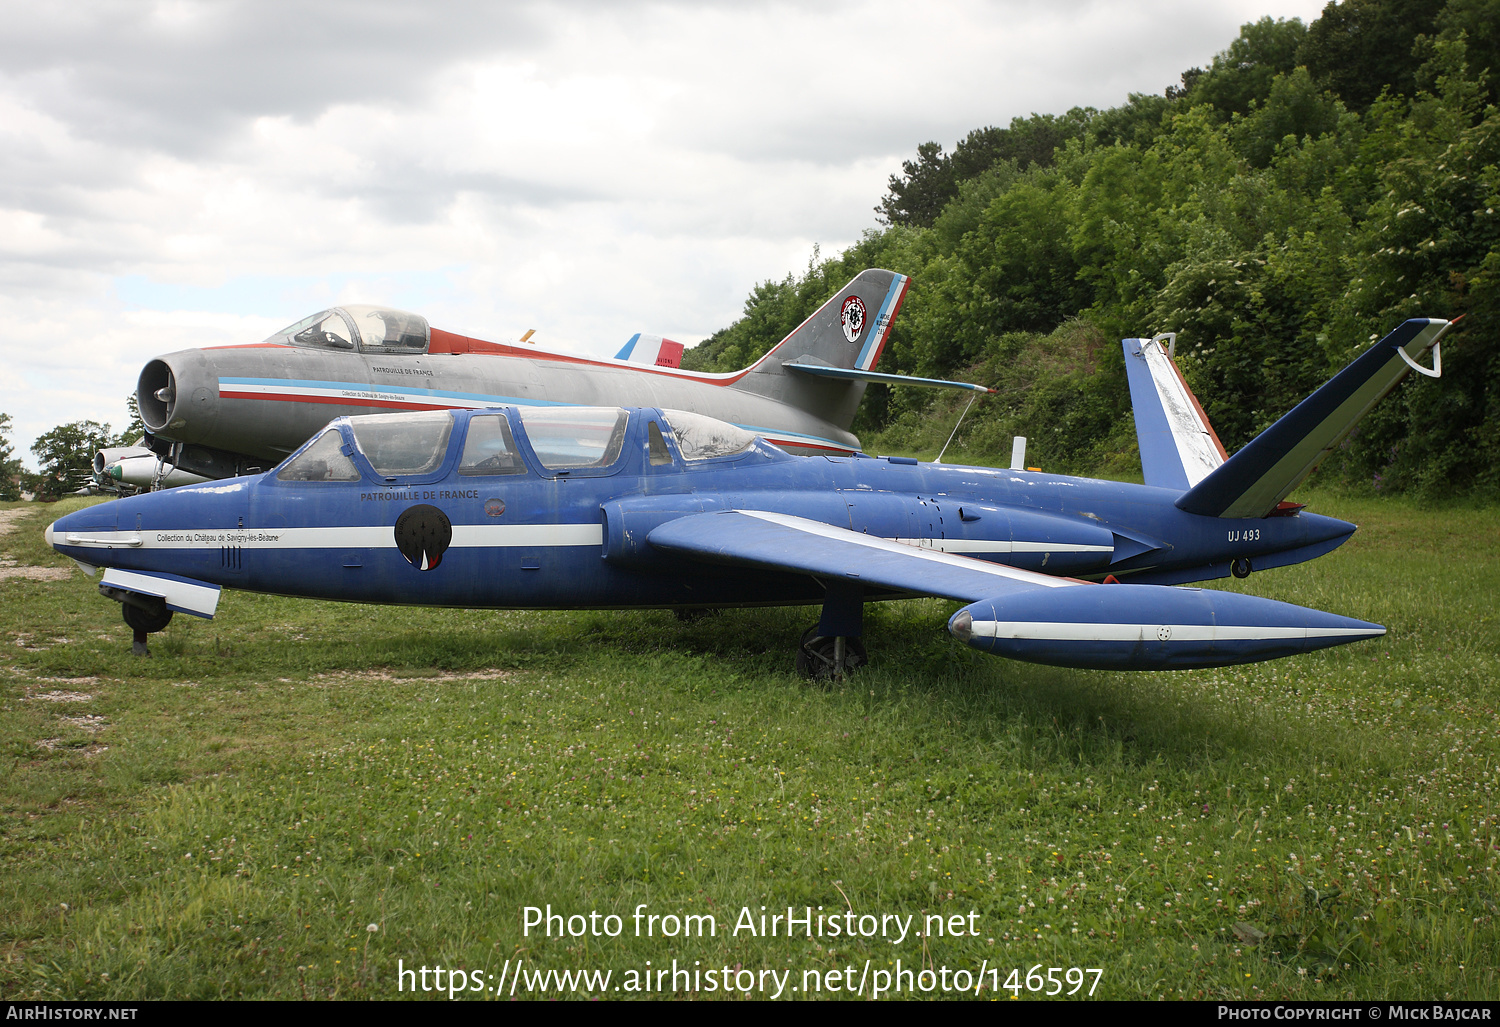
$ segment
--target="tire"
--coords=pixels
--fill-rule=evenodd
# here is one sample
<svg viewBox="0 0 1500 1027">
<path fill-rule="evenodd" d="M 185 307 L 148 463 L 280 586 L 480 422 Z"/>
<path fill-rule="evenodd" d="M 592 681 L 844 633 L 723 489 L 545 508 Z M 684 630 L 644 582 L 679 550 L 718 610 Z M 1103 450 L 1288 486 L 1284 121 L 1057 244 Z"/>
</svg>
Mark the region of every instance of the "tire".
<svg viewBox="0 0 1500 1027">
<path fill-rule="evenodd" d="M 796 653 L 796 669 L 800 676 L 813 680 L 829 680 L 835 677 L 834 671 L 836 638 L 817 635 L 817 627 L 813 626 L 805 633 Z M 845 637 L 845 656 L 844 669 L 846 673 L 869 664 L 867 651 L 860 637 Z"/>
<path fill-rule="evenodd" d="M 173 612 L 162 603 L 158 609 L 148 610 L 130 603 L 122 603 L 122 615 L 126 624 L 134 630 L 149 633 L 160 632 L 168 626 L 173 617 Z"/>
</svg>

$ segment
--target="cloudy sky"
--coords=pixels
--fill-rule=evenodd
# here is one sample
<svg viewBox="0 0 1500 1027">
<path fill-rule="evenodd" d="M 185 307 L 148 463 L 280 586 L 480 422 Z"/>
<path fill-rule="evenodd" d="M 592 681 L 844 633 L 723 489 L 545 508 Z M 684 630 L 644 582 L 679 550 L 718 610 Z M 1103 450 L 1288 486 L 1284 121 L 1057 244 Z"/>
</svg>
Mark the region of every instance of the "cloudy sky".
<svg viewBox="0 0 1500 1027">
<path fill-rule="evenodd" d="M 147 358 L 184 347 L 253 341 L 332 302 L 374 301 L 418 311 L 439 327 L 506 342 L 533 327 L 541 344 L 609 356 L 636 330 L 694 342 L 733 321 L 753 283 L 804 268 L 815 245 L 832 254 L 870 228 L 888 177 L 929 138 L 950 146 L 971 129 L 1031 113 L 1118 105 L 1129 92 L 1158 92 L 1229 44 L 1240 24 L 1264 16 L 1314 18 L 1322 0 L 1238 0 L 735 3 L 700 2 L 439 3 L 432 0 L 0 1 L 0 346 L 0 410 L 14 417 L 12 443 L 24 456 L 37 434 L 82 417 L 124 425 L 124 399 Z"/>
</svg>

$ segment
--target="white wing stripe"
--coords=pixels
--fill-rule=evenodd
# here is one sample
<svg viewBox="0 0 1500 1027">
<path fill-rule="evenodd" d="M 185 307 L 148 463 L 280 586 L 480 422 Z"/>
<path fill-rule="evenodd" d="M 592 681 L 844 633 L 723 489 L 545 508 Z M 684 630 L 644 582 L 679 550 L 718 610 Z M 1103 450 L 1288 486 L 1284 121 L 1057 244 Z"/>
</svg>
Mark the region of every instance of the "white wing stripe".
<svg viewBox="0 0 1500 1027">
<path fill-rule="evenodd" d="M 1056 577 L 947 553 L 935 552 L 928 548 L 905 544 L 901 541 L 860 534 L 850 530 L 795 516 L 750 510 L 737 510 L 741 514 L 817 536 L 888 553 L 943 564 L 948 566 L 1042 587 L 1067 587 L 1086 583 L 1074 580 Z"/>
<path fill-rule="evenodd" d="M 1030 552 L 1035 553 L 1089 552 L 1112 553 L 1114 546 L 1074 544 L 1058 544 L 1047 542 L 913 538 L 896 538 L 891 541 L 923 549 L 953 554 Z"/>
</svg>

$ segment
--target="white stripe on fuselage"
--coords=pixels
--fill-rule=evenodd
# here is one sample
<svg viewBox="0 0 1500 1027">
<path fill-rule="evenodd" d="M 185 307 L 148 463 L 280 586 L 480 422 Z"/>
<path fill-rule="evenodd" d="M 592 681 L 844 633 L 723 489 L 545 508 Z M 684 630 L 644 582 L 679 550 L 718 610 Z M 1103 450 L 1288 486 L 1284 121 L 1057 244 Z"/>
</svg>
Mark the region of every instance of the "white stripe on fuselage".
<svg viewBox="0 0 1500 1027">
<path fill-rule="evenodd" d="M 1287 639 L 1385 635 L 1385 628 L 1306 628 L 1271 626 L 1214 625 L 1175 625 L 1074 622 L 1003 622 L 974 620 L 969 631 L 975 637 L 1047 641 L 1107 641 L 1188 642 Z M 1166 638 L 1161 637 L 1164 627 L 1168 633 Z"/>
<path fill-rule="evenodd" d="M 212 549 L 233 546 L 249 549 L 310 549 L 395 548 L 395 536 L 392 526 L 363 525 L 291 528 L 207 529 L 181 528 L 119 532 L 90 531 L 87 548 L 179 549 Z M 603 545 L 603 525 L 598 523 L 521 525 L 454 525 L 451 548 L 537 548 Z"/>
<path fill-rule="evenodd" d="M 427 408 L 435 406 L 456 409 L 476 409 L 517 403 L 516 400 L 497 397 L 461 398 L 448 395 L 385 391 L 376 386 L 366 388 L 352 387 L 305 386 L 281 382 L 266 384 L 232 382 L 221 386 L 221 398 L 225 392 L 236 394 L 236 398 L 245 394 L 254 394 L 273 399 L 288 397 L 336 399 L 378 402 L 385 405 L 402 404 Z"/>
<path fill-rule="evenodd" d="M 391 526 L 362 525 L 289 528 L 209 529 L 178 528 L 155 530 L 93 531 L 66 544 L 89 548 L 176 549 L 214 549 L 232 545 L 248 549 L 316 549 L 393 548 L 396 542 Z M 451 548 L 603 546 L 603 526 L 596 523 L 521 525 L 455 524 Z M 1112 547 L 1024 542 L 898 538 L 878 540 L 933 554 L 1052 552 L 1110 552 Z M 860 536 L 861 541 L 874 541 L 872 536 Z M 960 565 L 974 569 L 971 561 Z"/>
</svg>

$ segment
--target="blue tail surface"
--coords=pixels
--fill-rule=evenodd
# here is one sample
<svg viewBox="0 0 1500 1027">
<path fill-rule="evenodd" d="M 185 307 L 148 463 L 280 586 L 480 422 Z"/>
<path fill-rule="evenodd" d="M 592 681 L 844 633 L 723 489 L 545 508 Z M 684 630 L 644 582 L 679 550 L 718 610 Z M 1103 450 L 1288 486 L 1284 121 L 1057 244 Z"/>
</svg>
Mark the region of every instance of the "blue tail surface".
<svg viewBox="0 0 1500 1027">
<path fill-rule="evenodd" d="M 1266 516 L 1348 436 L 1361 419 L 1414 368 L 1435 376 L 1435 372 L 1421 368 L 1419 362 L 1429 349 L 1433 349 L 1451 322 L 1439 319 L 1410 319 L 1387 335 L 1183 495 L 1175 504 L 1187 513 L 1226 518 L 1257 518 Z"/>
</svg>

